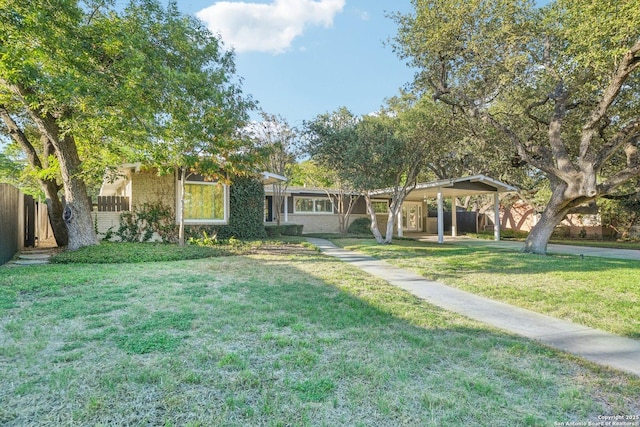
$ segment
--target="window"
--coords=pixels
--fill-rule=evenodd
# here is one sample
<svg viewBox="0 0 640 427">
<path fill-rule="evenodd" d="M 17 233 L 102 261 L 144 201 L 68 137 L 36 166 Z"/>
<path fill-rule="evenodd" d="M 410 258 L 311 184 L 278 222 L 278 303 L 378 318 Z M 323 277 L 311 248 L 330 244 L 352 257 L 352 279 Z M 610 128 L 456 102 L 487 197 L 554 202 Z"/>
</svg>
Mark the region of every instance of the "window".
<svg viewBox="0 0 640 427">
<path fill-rule="evenodd" d="M 184 216 L 185 222 L 224 223 L 227 221 L 227 187 L 221 183 L 193 182 L 187 182 L 185 185 L 184 210 Z"/>
<path fill-rule="evenodd" d="M 387 214 L 389 205 L 387 201 L 385 200 L 374 200 L 373 199 L 372 204 L 373 209 L 376 214 Z"/>
<path fill-rule="evenodd" d="M 328 214 L 333 214 L 333 206 L 332 202 L 329 198 L 325 197 L 294 197 L 294 213 L 305 213 Z"/>
</svg>

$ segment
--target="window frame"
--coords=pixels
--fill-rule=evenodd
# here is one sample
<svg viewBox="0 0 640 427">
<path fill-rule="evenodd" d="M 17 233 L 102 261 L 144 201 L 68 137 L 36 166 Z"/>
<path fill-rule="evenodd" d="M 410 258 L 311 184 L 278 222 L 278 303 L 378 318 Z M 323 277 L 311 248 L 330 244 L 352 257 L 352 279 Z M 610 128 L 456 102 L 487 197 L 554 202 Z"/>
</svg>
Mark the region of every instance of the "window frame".
<svg viewBox="0 0 640 427">
<path fill-rule="evenodd" d="M 293 214 L 312 215 L 333 215 L 335 211 L 335 207 L 332 198 L 325 196 L 293 196 Z M 297 201 L 302 199 L 311 201 L 313 209 L 313 211 L 299 211 L 297 208 Z M 316 211 L 317 201 L 324 201 L 322 202 L 330 201 L 331 211 Z"/>
<path fill-rule="evenodd" d="M 372 201 L 372 206 L 373 208 L 377 204 L 385 203 L 385 211 L 383 212 L 376 212 L 374 208 L 374 211 L 375 215 L 384 215 L 388 214 L 389 208 L 389 201 L 385 199 L 375 199 L 373 200 Z"/>
<path fill-rule="evenodd" d="M 185 196 L 186 194 L 186 185 L 194 185 L 215 186 L 222 185 L 223 189 L 223 219 L 184 219 L 184 224 L 189 225 L 227 225 L 229 220 L 229 185 L 216 181 L 210 182 L 192 181 L 187 179 L 185 183 Z M 178 190 L 178 205 L 180 208 L 180 196 Z M 179 208 L 178 219 L 182 214 L 182 210 Z"/>
</svg>

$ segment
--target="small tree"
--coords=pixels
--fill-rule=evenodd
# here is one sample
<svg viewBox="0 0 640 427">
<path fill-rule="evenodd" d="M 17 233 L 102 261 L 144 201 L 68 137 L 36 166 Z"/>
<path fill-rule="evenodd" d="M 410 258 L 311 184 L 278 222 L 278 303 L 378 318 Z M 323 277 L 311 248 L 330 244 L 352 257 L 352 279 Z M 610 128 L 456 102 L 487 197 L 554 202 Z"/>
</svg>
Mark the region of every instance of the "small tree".
<svg viewBox="0 0 640 427">
<path fill-rule="evenodd" d="M 225 51 L 221 40 L 211 34 L 199 20 L 180 14 L 175 3 L 170 3 L 166 12 L 158 7 L 141 7 L 137 9 L 141 23 L 149 25 L 147 38 L 154 42 L 147 53 L 149 61 L 144 65 L 154 79 L 149 85 L 149 99 L 147 109 L 140 112 L 137 119 L 150 134 L 136 142 L 134 149 L 140 160 L 147 165 L 156 167 L 162 172 L 177 172 L 179 179 L 179 245 L 185 245 L 184 219 L 185 183 L 193 173 L 201 174 L 207 179 L 228 182 L 230 177 L 251 173 L 256 158 L 252 142 L 238 132 L 248 121 L 248 111 L 256 106 L 251 98 L 243 96 L 240 83 L 236 78 L 233 51 Z"/>
<path fill-rule="evenodd" d="M 283 117 L 262 112 L 262 122 L 253 123 L 248 128 L 248 133 L 262 152 L 263 159 L 261 166 L 269 172 L 288 177 L 296 162 L 296 158 L 299 152 L 299 138 L 297 130 L 291 127 Z M 282 213 L 288 182 L 278 181 L 272 184 L 273 202 L 273 211 L 277 226 L 282 223 Z"/>
<path fill-rule="evenodd" d="M 332 170 L 345 181 L 364 194 L 368 212 L 371 218 L 371 230 L 378 243 L 392 243 L 395 220 L 407 195 L 415 186 L 417 178 L 423 168 L 427 154 L 424 145 L 414 145 L 398 131 L 399 122 L 393 115 L 384 113 L 376 116 L 355 117 L 344 107 L 331 114 L 321 115 L 307 125 L 310 137 L 309 152 L 319 163 Z M 391 202 L 388 211 L 386 233 L 383 237 L 377 227 L 376 214 L 373 208 L 373 189 L 388 188 L 391 194 Z"/>
<path fill-rule="evenodd" d="M 350 183 L 344 179 L 334 170 L 319 166 L 313 160 L 307 160 L 294 166 L 291 178 L 289 182 L 295 185 L 307 186 L 311 186 L 324 189 L 328 198 L 332 200 L 334 208 L 338 215 L 339 229 L 340 234 L 346 234 L 349 226 L 350 216 L 355 205 L 360 196 Z"/>
</svg>

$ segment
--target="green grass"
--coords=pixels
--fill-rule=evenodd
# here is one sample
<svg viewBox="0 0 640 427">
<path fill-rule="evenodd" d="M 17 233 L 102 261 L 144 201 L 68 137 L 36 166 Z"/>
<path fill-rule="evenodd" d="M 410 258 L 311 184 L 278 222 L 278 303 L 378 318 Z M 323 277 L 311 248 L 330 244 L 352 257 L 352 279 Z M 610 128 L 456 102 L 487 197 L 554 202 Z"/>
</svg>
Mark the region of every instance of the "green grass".
<svg viewBox="0 0 640 427">
<path fill-rule="evenodd" d="M 508 335 L 432 306 L 357 269 L 301 246 L 289 247 L 284 251 L 193 260 L 154 263 L 53 265 L 0 269 L 0 290 L 6 299 L 0 310 L 0 425 L 158 425 L 293 426 L 304 425 L 395 426 L 400 425 L 535 426 L 571 421 L 596 421 L 599 414 L 640 414 L 640 379 L 600 368 L 523 339 Z"/>
<path fill-rule="evenodd" d="M 335 239 L 335 243 L 350 249 L 358 250 L 401 267 L 410 269 L 428 278 L 484 296 L 559 318 L 633 338 L 640 338 L 640 288 L 638 280 L 639 262 L 634 260 L 624 260 L 564 255 L 536 256 L 505 249 L 408 241 L 397 241 L 392 245 L 378 245 L 372 240 Z"/>
</svg>

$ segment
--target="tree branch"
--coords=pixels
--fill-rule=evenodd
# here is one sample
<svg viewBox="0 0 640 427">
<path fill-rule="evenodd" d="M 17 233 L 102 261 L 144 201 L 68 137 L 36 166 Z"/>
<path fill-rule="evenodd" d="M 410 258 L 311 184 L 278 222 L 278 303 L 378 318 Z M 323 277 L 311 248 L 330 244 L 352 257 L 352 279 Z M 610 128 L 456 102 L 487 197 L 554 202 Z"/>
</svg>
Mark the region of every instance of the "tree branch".
<svg viewBox="0 0 640 427">
<path fill-rule="evenodd" d="M 595 133 L 599 131 L 599 123 L 603 118 L 607 111 L 618 95 L 628 76 L 640 66 L 640 40 L 638 40 L 623 57 L 611 79 L 600 100 L 592 112 L 588 120 L 583 127 L 580 145 L 579 158 L 583 160 L 586 156 L 591 142 Z"/>
<path fill-rule="evenodd" d="M 12 139 L 18 143 L 26 154 L 29 161 L 30 165 L 37 169 L 42 169 L 42 163 L 37 152 L 15 120 L 11 116 L 4 105 L 0 104 L 0 115 L 7 128 Z"/>
<path fill-rule="evenodd" d="M 533 103 L 528 106 L 525 110 L 525 114 L 532 120 L 537 123 L 541 123 L 547 126 L 549 126 L 549 122 L 533 115 L 532 110 L 535 108 L 545 105 L 550 99 L 549 95 L 548 95 L 543 99 L 541 100 Z"/>
<path fill-rule="evenodd" d="M 635 166 L 625 168 L 597 186 L 599 195 L 605 195 L 609 194 L 618 187 L 630 179 L 640 175 L 640 164 L 636 164 Z"/>
<path fill-rule="evenodd" d="M 562 139 L 562 125 L 567 113 L 568 91 L 565 89 L 563 81 L 558 81 L 554 93 L 549 96 L 555 103 L 553 116 L 548 129 L 548 139 L 557 167 L 561 173 L 560 177 L 565 177 L 576 172 Z"/>
<path fill-rule="evenodd" d="M 599 171 L 604 165 L 614 154 L 618 150 L 632 139 L 640 134 L 640 117 L 637 117 L 623 127 L 611 138 L 610 142 L 604 145 L 600 150 L 596 156 L 596 160 L 594 162 L 594 170 Z"/>
</svg>

